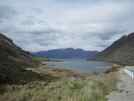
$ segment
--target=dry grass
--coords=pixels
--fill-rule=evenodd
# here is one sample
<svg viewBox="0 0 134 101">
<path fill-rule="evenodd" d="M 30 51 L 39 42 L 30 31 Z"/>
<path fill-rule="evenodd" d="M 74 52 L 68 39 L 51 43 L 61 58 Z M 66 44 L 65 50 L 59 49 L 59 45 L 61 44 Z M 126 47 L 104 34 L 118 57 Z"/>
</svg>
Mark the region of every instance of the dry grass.
<svg viewBox="0 0 134 101">
<path fill-rule="evenodd" d="M 91 76 L 84 79 L 83 79 L 63 78 L 56 81 L 51 82 L 48 84 L 44 81 L 41 82 L 37 81 L 33 82 L 23 85 L 8 85 L 4 86 L 4 91 L 0 96 L 0 101 L 107 101 L 106 96 L 108 94 L 113 90 L 116 89 L 116 85 L 117 79 L 116 73 L 108 73 L 110 74 L 106 74 L 99 76 Z M 0 90 L 3 91 L 3 89 Z"/>
</svg>

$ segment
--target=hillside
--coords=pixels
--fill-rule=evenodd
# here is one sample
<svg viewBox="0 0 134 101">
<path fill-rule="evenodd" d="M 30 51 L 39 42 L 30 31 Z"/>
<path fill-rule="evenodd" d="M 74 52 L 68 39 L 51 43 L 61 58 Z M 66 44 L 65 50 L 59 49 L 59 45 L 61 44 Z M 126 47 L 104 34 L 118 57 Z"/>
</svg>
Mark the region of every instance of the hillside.
<svg viewBox="0 0 134 101">
<path fill-rule="evenodd" d="M 28 79 L 30 77 L 26 77 L 29 75 L 33 75 L 34 78 L 34 73 L 33 73 L 30 71 L 26 71 L 24 68 L 28 66 L 33 66 L 34 63 L 33 63 L 31 54 L 25 51 L 24 51 L 13 43 L 13 41 L 2 34 L 0 34 L 0 83 L 15 83 L 20 81 L 24 82 L 24 79 Z"/>
<path fill-rule="evenodd" d="M 134 33 L 129 33 L 131 34 L 122 37 L 118 40 L 116 41 L 110 46 L 103 51 L 97 54 L 97 55 L 96 59 L 99 60 L 114 62 L 119 63 L 125 65 L 134 65 Z"/>
<path fill-rule="evenodd" d="M 97 53 L 97 51 L 87 51 L 80 49 L 66 48 L 64 49 L 55 49 L 46 51 L 42 51 L 33 53 L 34 55 L 39 56 L 44 56 L 50 58 L 66 59 L 71 59 L 69 58 L 73 59 L 71 58 L 80 59 L 89 59 L 94 58 Z"/>
<path fill-rule="evenodd" d="M 17 63 L 21 63 L 27 65 L 31 65 L 32 63 L 31 57 L 32 57 L 30 53 L 22 50 L 22 49 L 15 45 L 12 40 L 1 34 L 0 35 L 0 64 L 5 64 L 9 63 L 13 64 L 14 62 Z"/>
</svg>

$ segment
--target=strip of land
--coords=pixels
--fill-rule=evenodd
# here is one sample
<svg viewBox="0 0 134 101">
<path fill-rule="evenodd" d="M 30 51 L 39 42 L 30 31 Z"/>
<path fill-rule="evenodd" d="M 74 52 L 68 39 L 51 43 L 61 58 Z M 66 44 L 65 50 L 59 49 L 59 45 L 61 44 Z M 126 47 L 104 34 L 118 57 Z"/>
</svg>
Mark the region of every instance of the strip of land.
<svg viewBox="0 0 134 101">
<path fill-rule="evenodd" d="M 118 90 L 111 93 L 108 97 L 109 100 L 107 101 L 134 101 L 134 80 L 132 80 L 132 78 L 126 73 L 125 73 L 123 69 L 121 69 L 118 74 L 120 79 L 120 81 L 119 81 L 117 86 Z"/>
</svg>

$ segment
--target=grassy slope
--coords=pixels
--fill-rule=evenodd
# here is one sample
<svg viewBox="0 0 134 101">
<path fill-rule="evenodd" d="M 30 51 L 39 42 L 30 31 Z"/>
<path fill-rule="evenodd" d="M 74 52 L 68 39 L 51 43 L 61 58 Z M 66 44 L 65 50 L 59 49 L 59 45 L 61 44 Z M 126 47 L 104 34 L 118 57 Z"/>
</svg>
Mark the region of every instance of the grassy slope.
<svg viewBox="0 0 134 101">
<path fill-rule="evenodd" d="M 34 61 L 49 61 L 49 59 L 45 57 L 41 57 L 33 56 L 32 59 Z"/>
<path fill-rule="evenodd" d="M 58 76 L 61 77 L 55 80 L 51 78 L 51 82 L 46 82 L 46 80 L 42 81 L 38 81 L 38 80 L 30 82 L 26 84 L 22 85 L 11 85 L 1 86 L 0 92 L 1 90 L 0 100 L 3 101 L 106 101 L 106 95 L 116 88 L 116 81 L 117 83 L 116 73 L 112 73 L 96 76 L 87 76 L 83 78 L 79 77 L 80 78 L 76 78 L 66 75 L 69 77 L 63 76 L 63 70 L 61 74 L 60 75 L 60 71 L 58 71 Z M 56 72 L 57 74 L 57 71 L 54 70 L 52 73 L 46 75 L 56 76 L 55 75 Z M 66 70 L 65 73 L 67 72 Z M 34 71 L 36 71 L 35 69 Z"/>
</svg>

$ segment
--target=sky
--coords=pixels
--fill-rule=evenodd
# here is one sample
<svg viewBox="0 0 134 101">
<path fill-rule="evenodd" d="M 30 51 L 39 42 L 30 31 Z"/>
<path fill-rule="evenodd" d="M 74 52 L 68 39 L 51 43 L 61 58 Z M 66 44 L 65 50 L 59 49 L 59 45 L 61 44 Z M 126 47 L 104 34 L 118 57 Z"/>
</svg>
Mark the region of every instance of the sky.
<svg viewBox="0 0 134 101">
<path fill-rule="evenodd" d="M 87 50 L 96 50 L 100 51 L 106 48 L 116 40 L 122 36 L 129 33 L 133 32 L 134 20 L 134 5 L 133 7 L 134 1 L 132 0 L 1 0 L 0 5 L 0 32 L 13 39 L 14 42 L 22 48 L 26 50 L 34 52 L 37 51 L 53 49 L 62 48 L 81 48 Z"/>
</svg>

